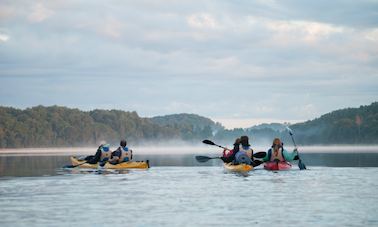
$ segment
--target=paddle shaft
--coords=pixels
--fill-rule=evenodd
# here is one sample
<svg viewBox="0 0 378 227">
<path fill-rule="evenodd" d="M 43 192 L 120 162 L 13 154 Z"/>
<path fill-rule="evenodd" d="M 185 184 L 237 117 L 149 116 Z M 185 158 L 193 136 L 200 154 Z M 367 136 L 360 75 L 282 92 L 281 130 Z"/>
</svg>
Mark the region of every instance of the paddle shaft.
<svg viewBox="0 0 378 227">
<path fill-rule="evenodd" d="M 65 166 L 62 168 L 74 168 L 87 163 L 87 161 L 82 163 L 81 163 L 77 165 L 71 165 Z"/>
<path fill-rule="evenodd" d="M 214 145 L 224 149 L 226 150 L 230 150 L 230 149 L 216 144 L 214 144 Z"/>
<path fill-rule="evenodd" d="M 300 170 L 302 170 L 306 169 L 306 167 L 304 163 L 302 161 L 299 155 L 299 153 L 297 154 L 298 158 L 299 162 L 298 161 L 298 166 Z M 295 149 L 297 150 L 297 146 L 294 139 L 293 133 L 292 133 L 290 129 L 289 133 L 292 139 Z"/>
<path fill-rule="evenodd" d="M 297 146 L 294 139 L 293 135 L 290 131 L 289 133 L 290 135 L 295 148 L 297 148 Z"/>
</svg>

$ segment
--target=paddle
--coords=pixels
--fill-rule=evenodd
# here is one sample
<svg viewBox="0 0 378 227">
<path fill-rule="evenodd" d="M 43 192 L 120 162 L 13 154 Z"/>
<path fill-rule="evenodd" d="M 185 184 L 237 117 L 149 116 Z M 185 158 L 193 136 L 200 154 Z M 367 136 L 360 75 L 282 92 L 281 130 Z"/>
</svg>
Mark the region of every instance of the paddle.
<svg viewBox="0 0 378 227">
<path fill-rule="evenodd" d="M 88 162 L 87 161 L 82 163 L 81 163 L 77 165 L 68 165 L 62 167 L 64 168 L 74 168 L 84 164 Z"/>
<path fill-rule="evenodd" d="M 263 161 L 259 160 L 254 160 L 253 163 L 253 167 L 255 167 L 263 163 Z"/>
<path fill-rule="evenodd" d="M 68 165 L 62 167 L 64 168 L 74 168 L 82 165 L 88 163 L 88 160 L 93 157 L 95 156 L 89 156 L 85 159 L 89 159 L 84 162 L 76 165 Z"/>
<path fill-rule="evenodd" d="M 206 144 L 211 145 L 217 146 L 224 149 L 229 150 L 231 150 L 227 148 L 216 144 L 213 142 L 209 140 L 203 140 L 202 142 Z"/>
<path fill-rule="evenodd" d="M 215 157 L 201 156 L 195 156 L 196 160 L 199 162 L 207 162 L 208 160 L 215 159 L 221 159 L 221 157 Z"/>
<path fill-rule="evenodd" d="M 304 164 L 299 156 L 299 152 L 297 156 L 299 161 L 298 164 L 299 169 L 302 170 L 306 169 L 306 168 L 305 164 Z M 295 142 L 292 130 L 288 127 L 286 127 L 289 132 L 290 135 L 292 139 L 295 149 L 297 149 L 297 146 Z"/>
<path fill-rule="evenodd" d="M 197 161 L 202 162 L 206 162 L 211 159 L 221 159 L 221 157 L 215 157 L 201 156 L 197 156 L 195 157 Z M 261 151 L 263 152 L 258 152 L 254 154 L 253 153 L 253 157 L 258 158 L 264 158 L 266 156 L 266 152 L 265 152 Z"/>
<path fill-rule="evenodd" d="M 207 162 L 208 160 L 215 159 L 221 159 L 221 157 L 215 157 L 201 156 L 197 156 L 195 157 L 198 162 Z M 255 167 L 263 163 L 263 161 L 258 160 L 254 160 L 253 163 L 253 167 Z M 265 157 L 266 153 L 267 152 L 257 152 L 259 153 L 256 153 L 259 157 L 256 158 L 261 158 Z M 264 154 L 264 156 L 261 156 L 261 154 Z M 255 155 L 254 156 L 255 158 Z"/>
</svg>

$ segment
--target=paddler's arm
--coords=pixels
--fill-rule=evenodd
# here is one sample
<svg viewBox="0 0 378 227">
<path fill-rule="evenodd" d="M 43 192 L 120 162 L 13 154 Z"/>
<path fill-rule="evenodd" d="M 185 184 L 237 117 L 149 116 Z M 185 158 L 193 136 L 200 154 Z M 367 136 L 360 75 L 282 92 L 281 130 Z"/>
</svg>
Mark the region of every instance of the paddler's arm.
<svg viewBox="0 0 378 227">
<path fill-rule="evenodd" d="M 99 161 L 101 157 L 101 151 L 100 149 L 101 145 L 97 150 L 94 156 L 91 157 L 87 162 L 91 164 L 96 164 L 98 161 L 99 163 Z"/>
<path fill-rule="evenodd" d="M 283 155 L 286 161 L 293 161 L 294 159 L 298 154 L 298 153 L 297 149 L 294 149 L 293 152 L 290 152 L 284 149 L 283 151 Z"/>
<path fill-rule="evenodd" d="M 121 153 L 120 148 L 117 148 L 117 150 L 113 151 L 111 155 L 111 160 L 108 161 L 110 162 L 119 162 L 120 156 L 121 158 Z"/>
</svg>

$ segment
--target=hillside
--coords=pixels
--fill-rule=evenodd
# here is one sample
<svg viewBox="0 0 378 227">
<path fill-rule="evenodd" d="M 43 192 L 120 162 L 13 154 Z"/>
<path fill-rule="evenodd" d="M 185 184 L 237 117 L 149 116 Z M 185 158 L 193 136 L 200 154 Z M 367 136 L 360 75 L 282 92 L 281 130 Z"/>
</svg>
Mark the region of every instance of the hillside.
<svg viewBox="0 0 378 227">
<path fill-rule="evenodd" d="M 348 108 L 334 111 L 330 113 L 323 115 L 320 117 L 306 122 L 293 125 L 292 128 L 296 132 L 299 142 L 306 144 L 378 144 L 378 102 L 375 102 L 370 105 L 365 106 L 361 106 L 358 108 Z"/>
<path fill-rule="evenodd" d="M 162 116 L 158 116 L 150 118 L 152 122 L 161 126 L 178 127 L 193 127 L 194 132 L 195 131 L 199 131 L 203 130 L 208 127 L 210 127 L 212 131 L 216 131 L 223 130 L 224 128 L 220 123 L 216 123 L 210 119 L 195 114 L 191 114 L 183 113 L 181 114 L 175 114 Z"/>
<path fill-rule="evenodd" d="M 164 117 L 160 117 L 153 119 L 139 117 L 136 112 L 129 112 L 117 110 L 104 110 L 82 111 L 65 107 L 53 106 L 50 107 L 39 106 L 23 110 L 7 107 L 0 107 L 0 148 L 33 147 L 54 147 L 77 146 L 94 145 L 104 141 L 111 143 L 118 143 L 121 138 L 125 138 L 134 144 L 141 143 L 148 141 L 181 140 L 190 141 L 212 136 L 213 128 L 222 127 L 210 120 L 196 115 L 179 114 L 172 118 L 172 116 Z"/>
<path fill-rule="evenodd" d="M 95 145 L 103 141 L 115 144 L 124 137 L 134 145 L 149 142 L 185 141 L 197 144 L 204 139 L 213 139 L 220 142 L 229 144 L 242 135 L 248 135 L 251 139 L 251 143 L 267 144 L 275 137 L 280 137 L 285 141 L 290 142 L 291 140 L 285 126 L 281 124 L 264 124 L 246 129 L 225 130 L 223 126 L 207 118 L 193 114 L 177 114 L 147 118 L 140 117 L 137 113 L 117 110 L 102 110 L 84 111 L 64 107 L 54 106 L 48 107 L 39 106 L 22 110 L 10 107 L 0 107 L 0 148 L 41 147 L 62 147 Z M 323 115 L 316 119 L 289 126 L 294 130 L 297 142 L 302 145 L 331 144 L 378 144 L 378 101 L 370 105 L 357 108 L 350 108 L 339 110 Z"/>
<path fill-rule="evenodd" d="M 285 124 L 277 123 L 264 123 L 262 124 L 258 124 L 260 125 L 253 126 L 247 129 L 248 130 L 256 130 L 267 129 L 271 129 L 275 131 L 284 131 L 286 129 L 286 125 Z"/>
</svg>

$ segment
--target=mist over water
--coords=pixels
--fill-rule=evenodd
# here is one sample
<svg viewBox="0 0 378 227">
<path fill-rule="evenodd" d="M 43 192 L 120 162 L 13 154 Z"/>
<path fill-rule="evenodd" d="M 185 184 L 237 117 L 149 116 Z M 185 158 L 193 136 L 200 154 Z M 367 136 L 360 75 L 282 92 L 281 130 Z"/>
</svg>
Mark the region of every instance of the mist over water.
<svg viewBox="0 0 378 227">
<path fill-rule="evenodd" d="M 30 149 L 2 150 L 0 153 L 0 176 L 34 176 L 55 175 L 59 174 L 59 169 L 64 166 L 70 164 L 69 156 L 83 156 L 95 154 L 96 148 L 65 148 L 63 149 Z M 301 158 L 308 167 L 316 166 L 337 167 L 378 167 L 378 146 L 312 146 L 310 147 L 300 147 L 299 149 Z M 187 167 L 200 166 L 222 166 L 222 162 L 218 159 L 210 160 L 204 163 L 200 163 L 195 160 L 195 155 L 207 155 L 213 157 L 220 157 L 223 149 L 213 146 L 200 145 L 198 146 L 191 146 L 147 147 L 137 147 L 133 148 L 135 161 L 149 160 L 151 167 L 176 166 L 183 166 Z M 267 148 L 255 146 L 255 152 L 268 150 Z M 285 147 L 290 151 L 293 147 Z"/>
</svg>

